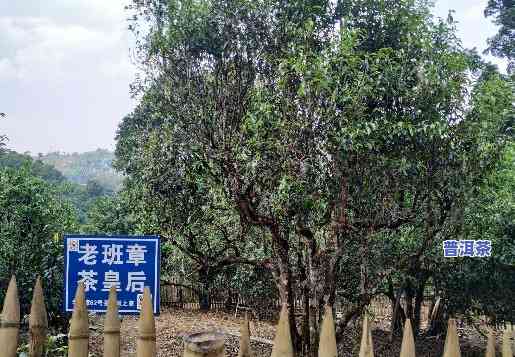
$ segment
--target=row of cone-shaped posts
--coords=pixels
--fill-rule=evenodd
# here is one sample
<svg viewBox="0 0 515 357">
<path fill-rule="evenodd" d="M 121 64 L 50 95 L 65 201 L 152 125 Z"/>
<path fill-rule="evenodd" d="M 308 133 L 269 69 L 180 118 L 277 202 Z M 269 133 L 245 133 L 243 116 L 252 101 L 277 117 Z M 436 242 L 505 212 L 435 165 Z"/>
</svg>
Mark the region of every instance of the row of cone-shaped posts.
<svg viewBox="0 0 515 357">
<path fill-rule="evenodd" d="M 444 357 L 461 357 L 461 353 L 459 345 L 459 338 L 457 332 L 456 323 L 454 319 L 449 319 L 448 323 L 447 334 L 445 343 L 444 348 Z M 503 331 L 501 355 L 503 357 L 513 357 L 512 344 L 511 340 L 513 331 L 508 328 Z M 495 352 L 496 338 L 493 330 L 490 330 L 488 335 L 487 346 L 485 354 L 485 357 L 495 357 L 496 353 Z"/>
<path fill-rule="evenodd" d="M 0 320 L 0 344 L 2 351 L 2 357 L 15 357 L 19 340 L 20 310 L 16 280 L 13 276 L 7 290 Z M 75 305 L 70 324 L 68 357 L 88 357 L 89 329 L 88 313 L 85 298 L 84 286 L 80 283 L 75 296 Z M 41 282 L 38 278 L 34 289 L 29 324 L 30 340 L 29 357 L 40 357 L 44 355 L 44 348 L 47 335 L 48 323 Z M 156 332 L 152 306 L 152 301 L 149 289 L 145 287 L 138 326 L 137 349 L 136 357 L 156 357 Z M 114 287 L 110 291 L 104 326 L 104 357 L 120 357 L 120 327 L 116 291 Z M 290 330 L 290 324 L 287 306 L 283 305 L 278 324 L 271 357 L 294 357 L 294 350 Z M 319 357 L 337 357 L 337 348 L 334 321 L 331 307 L 326 307 L 321 329 L 318 354 Z M 449 319 L 443 357 L 461 357 L 459 342 L 455 319 Z M 205 355 L 221 357 L 224 355 L 223 342 L 209 345 L 216 348 L 209 351 L 202 349 L 202 342 L 193 339 L 190 344 L 192 348 L 185 348 L 184 356 Z M 365 315 L 363 322 L 363 329 L 359 357 L 374 357 L 374 350 L 370 322 Z M 416 357 L 415 344 L 411 323 L 408 318 L 405 323 L 400 357 Z M 241 327 L 241 333 L 239 357 L 254 357 L 250 344 L 250 332 L 247 316 Z M 502 357 L 513 357 L 511 337 L 514 332 L 510 327 L 503 332 Z M 495 334 L 490 330 L 485 357 L 495 357 Z"/>
<path fill-rule="evenodd" d="M 290 325 L 286 306 L 283 306 L 278 324 L 271 357 L 294 357 L 293 346 L 290 331 Z M 336 342 L 334 321 L 331 307 L 326 307 L 325 314 L 321 329 L 318 354 L 319 357 L 337 357 L 337 346 Z M 444 347 L 443 357 L 461 357 L 458 334 L 455 319 L 449 319 L 446 337 Z M 401 346 L 400 357 L 416 357 L 415 341 L 410 319 L 406 319 L 404 327 L 403 336 Z M 374 350 L 370 322 L 365 314 L 363 321 L 363 326 L 359 357 L 374 357 Z M 511 338 L 514 333 L 513 328 L 508 328 L 503 331 L 502 350 L 502 357 L 513 357 L 512 344 Z M 495 357 L 495 337 L 494 332 L 490 329 L 485 357 Z M 242 333 L 242 338 L 240 342 L 240 352 L 239 357 L 244 357 L 250 355 L 241 351 L 250 351 L 247 341 L 249 340 L 247 333 Z M 248 329 L 248 322 L 245 321 L 246 325 Z"/>
<path fill-rule="evenodd" d="M 290 325 L 287 306 L 283 305 L 278 323 L 272 351 L 271 357 L 294 357 L 294 350 L 292 340 L 291 338 Z M 334 321 L 331 307 L 326 305 L 325 313 L 321 328 L 320 334 L 318 354 L 319 357 L 337 357 L 337 347 Z"/>
<path fill-rule="evenodd" d="M 2 350 L 2 356 L 9 357 L 16 357 L 19 339 L 20 317 L 20 308 L 16 278 L 13 276 L 10 281 L 5 298 L 1 316 L 0 317 L 0 347 Z M 29 347 L 29 357 L 39 357 L 43 355 L 45 346 L 48 326 L 47 317 L 42 288 L 41 281 L 38 277 L 33 293 L 29 325 L 30 340 Z"/>
<path fill-rule="evenodd" d="M 16 279 L 12 276 L 6 294 L 0 319 L 0 357 L 16 357 L 19 340 L 20 316 L 20 309 Z M 89 332 L 89 322 L 85 296 L 84 286 L 80 283 L 76 293 L 74 310 L 70 321 L 68 357 L 88 357 Z M 45 355 L 44 349 L 46 344 L 48 325 L 47 315 L 41 281 L 38 277 L 34 290 L 29 321 L 30 342 L 29 347 L 29 357 L 40 357 Z M 137 357 L 156 357 L 155 323 L 153 314 L 152 301 L 149 289 L 145 287 L 138 327 L 139 331 L 137 347 Z M 104 330 L 104 357 L 120 357 L 120 320 L 118 314 L 118 309 L 116 291 L 114 287 L 110 290 L 107 313 L 105 317 Z"/>
<path fill-rule="evenodd" d="M 223 340 L 223 335 L 208 332 L 190 335 L 185 338 L 184 357 L 224 357 Z M 294 357 L 294 349 L 291 336 L 289 319 L 287 306 L 283 305 L 276 331 L 271 357 Z M 326 307 L 324 320 L 321 329 L 318 357 L 337 357 L 337 349 L 334 322 L 331 307 Z M 238 357 L 256 357 L 250 346 L 250 335 L 249 322 L 246 315 L 240 330 L 240 343 Z"/>
<path fill-rule="evenodd" d="M 70 323 L 68 357 L 87 357 L 89 352 L 88 348 L 89 340 L 89 323 L 87 307 L 86 306 L 85 293 L 83 284 L 80 283 L 76 293 L 74 309 Z M 155 323 L 152 305 L 152 300 L 149 289 L 145 287 L 144 291 L 140 316 L 138 323 L 137 351 L 136 357 L 156 357 L 156 336 Z M 104 357 L 120 357 L 120 336 L 121 324 L 118 313 L 118 308 L 116 288 L 112 287 L 109 293 L 108 306 L 105 318 L 104 327 L 104 349 L 103 353 Z"/>
</svg>

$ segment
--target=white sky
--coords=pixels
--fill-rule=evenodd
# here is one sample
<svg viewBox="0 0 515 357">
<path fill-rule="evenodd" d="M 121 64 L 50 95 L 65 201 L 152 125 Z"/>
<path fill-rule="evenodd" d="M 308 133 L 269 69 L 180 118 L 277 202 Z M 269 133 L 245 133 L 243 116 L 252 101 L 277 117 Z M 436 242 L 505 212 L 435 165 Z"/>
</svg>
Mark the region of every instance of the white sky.
<svg viewBox="0 0 515 357">
<path fill-rule="evenodd" d="M 0 121 L 0 133 L 9 135 L 8 147 L 20 152 L 30 151 L 34 154 L 52 151 L 81 152 L 101 148 L 114 149 L 114 137 L 118 123 L 135 105 L 129 94 L 129 85 L 134 79 L 135 70 L 129 58 L 130 34 L 127 29 L 125 0 L 0 0 L 0 111 L 7 113 L 8 117 Z M 482 14 L 488 0 L 437 0 L 434 14 L 445 18 L 450 8 L 456 9 L 454 18 L 459 21 L 458 30 L 465 47 L 476 47 L 481 53 L 486 45 L 486 39 L 496 32 L 495 26 Z M 488 57 L 503 69 L 506 63 Z"/>
<path fill-rule="evenodd" d="M 489 0 L 435 0 L 434 15 L 446 19 L 450 9 L 455 10 L 452 16 L 458 22 L 457 26 L 458 34 L 462 41 L 463 46 L 467 48 L 477 48 L 478 52 L 482 54 L 483 50 L 487 47 L 487 39 L 492 36 L 497 32 L 497 28 L 492 22 L 492 17 L 485 18 L 483 13 Z M 505 61 L 488 55 L 483 57 L 497 65 L 501 71 L 505 72 L 507 63 Z"/>
</svg>

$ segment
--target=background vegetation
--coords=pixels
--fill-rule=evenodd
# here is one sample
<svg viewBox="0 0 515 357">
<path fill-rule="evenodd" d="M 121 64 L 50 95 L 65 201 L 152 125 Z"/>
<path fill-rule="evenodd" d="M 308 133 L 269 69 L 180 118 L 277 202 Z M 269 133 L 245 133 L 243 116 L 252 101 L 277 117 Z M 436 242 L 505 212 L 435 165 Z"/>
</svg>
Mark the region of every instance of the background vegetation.
<svg viewBox="0 0 515 357">
<path fill-rule="evenodd" d="M 92 181 L 96 182 L 101 185 L 103 190 L 110 192 L 115 192 L 119 190 L 123 179 L 122 175 L 111 166 L 114 159 L 114 154 L 108 150 L 98 149 L 97 150 L 89 152 L 71 154 L 56 152 L 38 155 L 38 160 L 53 167 L 64 175 L 70 181 L 78 184 L 85 185 Z"/>
</svg>

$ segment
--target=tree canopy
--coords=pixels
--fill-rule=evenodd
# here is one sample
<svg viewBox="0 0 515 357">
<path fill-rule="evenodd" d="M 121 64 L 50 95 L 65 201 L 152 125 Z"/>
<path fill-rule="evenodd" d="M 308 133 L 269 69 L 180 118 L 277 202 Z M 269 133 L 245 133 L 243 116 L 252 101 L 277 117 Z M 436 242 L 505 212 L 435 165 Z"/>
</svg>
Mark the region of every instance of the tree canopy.
<svg viewBox="0 0 515 357">
<path fill-rule="evenodd" d="M 142 99 L 136 109 L 119 125 L 116 165 L 125 172 L 135 190 L 146 229 L 164 236 L 170 244 L 194 261 L 219 256 L 218 261 L 230 261 L 270 270 L 282 300 L 291 306 L 296 298 L 304 300 L 305 308 L 300 330 L 291 323 L 296 350 L 313 356 L 323 306 L 344 298 L 353 305 L 339 326 L 343 328 L 379 293 L 405 294 L 409 302 L 406 315 L 416 321 L 426 286 L 439 279 L 442 241 L 464 235 L 464 218 L 472 212 L 473 198 L 495 171 L 511 138 L 513 91 L 509 82 L 462 47 L 452 21 L 433 20 L 426 1 L 407 0 L 299 1 L 133 1 L 135 32 L 144 21 L 145 35 L 138 37 L 138 58 L 144 74 L 134 87 Z"/>
<path fill-rule="evenodd" d="M 42 179 L 33 175 L 28 168 L 0 168 L 0 294 L 4 294 L 12 274 L 16 274 L 20 295 L 20 299 L 23 311 L 27 314 L 30 306 L 32 287 L 38 275 L 42 277 L 45 285 L 52 288 L 45 289 L 47 306 L 52 318 L 60 314 L 60 294 L 63 281 L 63 258 L 62 233 L 75 231 L 77 227 L 76 214 L 74 209 L 67 203 L 62 201 L 58 192 L 53 186 Z M 1 295 L 0 300 L 5 297 Z"/>
<path fill-rule="evenodd" d="M 29 155 L 21 154 L 11 150 L 7 150 L 0 158 L 0 167 L 4 168 L 7 167 L 18 169 L 22 169 L 24 167 L 29 168 L 33 175 L 37 176 L 48 182 L 57 184 L 62 183 L 66 180 L 62 173 L 55 169 L 53 166 L 46 164 L 39 160 L 35 160 L 31 157 Z"/>
</svg>

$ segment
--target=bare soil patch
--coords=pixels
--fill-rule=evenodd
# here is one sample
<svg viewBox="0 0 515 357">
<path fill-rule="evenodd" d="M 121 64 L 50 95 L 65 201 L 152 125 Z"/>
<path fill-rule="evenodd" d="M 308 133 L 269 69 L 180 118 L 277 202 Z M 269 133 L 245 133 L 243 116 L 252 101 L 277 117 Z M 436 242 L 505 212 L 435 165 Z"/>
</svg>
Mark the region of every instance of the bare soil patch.
<svg viewBox="0 0 515 357">
<path fill-rule="evenodd" d="M 158 356 L 183 356 L 183 336 L 187 334 L 204 331 L 218 331 L 226 334 L 226 355 L 232 357 L 237 355 L 239 344 L 238 334 L 243 317 L 234 318 L 233 314 L 221 312 L 205 312 L 186 310 L 166 310 L 156 319 Z M 275 326 L 274 322 L 258 321 L 251 321 L 250 326 L 252 336 L 257 339 L 251 342 L 252 347 L 257 356 L 269 356 L 271 352 L 271 343 L 275 334 Z M 374 324 L 373 336 L 375 355 L 379 357 L 399 356 L 401 341 L 399 336 L 391 343 L 389 339 L 389 334 L 383 321 L 377 319 Z M 462 325 L 459 330 L 461 348 L 463 357 L 483 356 L 486 345 L 486 339 L 474 329 Z M 122 324 L 122 356 L 134 356 L 135 352 L 137 329 L 137 317 L 124 317 Z M 338 348 L 340 357 L 358 356 L 361 328 L 358 323 L 349 327 L 346 331 L 343 339 Z M 416 342 L 418 357 L 438 357 L 442 356 L 445 336 L 433 337 L 420 336 Z M 93 356 L 101 356 L 102 346 L 102 317 L 94 317 L 92 321 L 92 334 L 90 350 Z"/>
<path fill-rule="evenodd" d="M 226 356 L 237 356 L 239 341 L 238 337 L 240 326 L 243 320 L 240 316 L 235 319 L 233 315 L 220 312 L 206 312 L 182 310 L 170 310 L 162 312 L 156 319 L 158 356 L 183 356 L 183 346 L 182 339 L 185 335 L 197 332 L 215 330 L 226 334 Z M 122 325 L 122 347 L 121 356 L 134 356 L 136 350 L 137 318 L 132 316 L 123 318 Z M 265 340 L 272 340 L 275 333 L 275 325 L 269 322 L 251 321 L 250 326 L 252 336 Z M 93 319 L 92 337 L 90 341 L 90 350 L 94 356 L 101 356 L 103 340 L 102 335 L 102 322 L 100 317 Z M 250 342 L 256 352 L 260 351 L 259 355 L 265 356 L 271 354 L 271 344 L 255 341 Z"/>
</svg>

